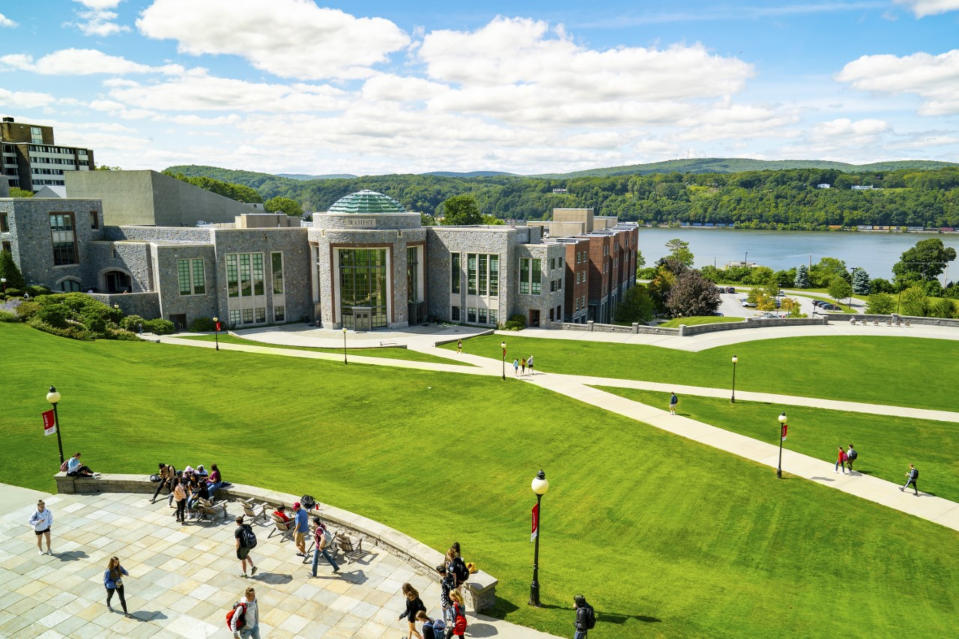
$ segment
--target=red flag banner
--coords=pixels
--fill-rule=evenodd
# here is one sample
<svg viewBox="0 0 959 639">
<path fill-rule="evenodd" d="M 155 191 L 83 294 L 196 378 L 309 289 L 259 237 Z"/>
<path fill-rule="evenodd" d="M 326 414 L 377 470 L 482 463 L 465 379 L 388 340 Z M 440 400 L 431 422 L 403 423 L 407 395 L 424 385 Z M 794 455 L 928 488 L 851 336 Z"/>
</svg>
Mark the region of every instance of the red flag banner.
<svg viewBox="0 0 959 639">
<path fill-rule="evenodd" d="M 45 436 L 53 435 L 57 432 L 57 428 L 54 410 L 51 409 L 42 413 L 44 432 Z"/>
<path fill-rule="evenodd" d="M 535 504 L 532 509 L 532 521 L 531 542 L 535 540 L 538 535 L 539 517 L 539 504 Z"/>
<path fill-rule="evenodd" d="M 218 321 L 217 321 L 215 326 L 215 330 L 219 332 L 220 331 L 222 331 L 222 323 Z"/>
<path fill-rule="evenodd" d="M 788 424 L 784 423 L 782 424 L 781 433 L 781 437 L 782 441 L 786 441 L 787 437 Z"/>
</svg>

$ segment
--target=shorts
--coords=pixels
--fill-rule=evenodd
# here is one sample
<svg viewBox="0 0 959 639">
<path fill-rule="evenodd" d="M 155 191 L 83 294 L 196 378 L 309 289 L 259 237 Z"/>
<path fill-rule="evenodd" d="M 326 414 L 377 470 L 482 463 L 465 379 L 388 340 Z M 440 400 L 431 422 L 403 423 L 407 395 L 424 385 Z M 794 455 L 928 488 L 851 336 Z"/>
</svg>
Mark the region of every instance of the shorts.
<svg viewBox="0 0 959 639">
<path fill-rule="evenodd" d="M 250 549 L 242 546 L 237 549 L 236 553 L 239 560 L 244 560 L 249 556 Z"/>
<path fill-rule="evenodd" d="M 305 542 L 305 533 L 299 532 L 294 532 L 294 540 L 296 545 L 303 545 Z"/>
<path fill-rule="evenodd" d="M 35 535 L 39 536 L 43 535 L 45 533 L 50 533 L 52 526 L 40 531 L 35 531 Z"/>
</svg>

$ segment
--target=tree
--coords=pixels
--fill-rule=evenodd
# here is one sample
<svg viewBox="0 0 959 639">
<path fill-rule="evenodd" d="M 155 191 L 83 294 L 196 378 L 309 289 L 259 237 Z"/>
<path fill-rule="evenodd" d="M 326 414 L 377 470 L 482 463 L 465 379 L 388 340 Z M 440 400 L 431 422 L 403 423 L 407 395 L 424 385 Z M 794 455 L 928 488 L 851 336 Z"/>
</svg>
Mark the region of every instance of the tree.
<svg viewBox="0 0 959 639">
<path fill-rule="evenodd" d="M 923 316 L 927 315 L 928 311 L 929 302 L 924 290 L 921 286 L 915 285 L 902 291 L 899 313 L 903 315 L 914 316 Z"/>
<path fill-rule="evenodd" d="M 931 238 L 918 241 L 915 246 L 902 253 L 901 260 L 892 267 L 897 281 L 909 284 L 934 280 L 944 271 L 948 263 L 956 258 L 956 250 L 950 247 L 945 247 L 941 239 L 935 238 Z"/>
<path fill-rule="evenodd" d="M 17 188 L 19 187 L 10 187 L 9 192 L 9 196 L 12 198 L 31 198 L 35 195 L 33 191 Z"/>
<path fill-rule="evenodd" d="M 863 269 L 858 267 L 853 269 L 852 278 L 852 286 L 854 294 L 867 295 L 870 293 L 870 279 L 868 273 Z"/>
<path fill-rule="evenodd" d="M 830 280 L 828 288 L 829 295 L 835 299 L 840 300 L 848 298 L 852 295 L 853 289 L 850 283 L 840 276 L 835 276 Z"/>
<path fill-rule="evenodd" d="M 484 214 L 482 216 L 481 223 L 484 225 L 504 225 L 505 221 L 492 215 Z"/>
<path fill-rule="evenodd" d="M 871 279 L 869 284 L 870 292 L 875 293 L 894 293 L 897 289 L 887 279 L 880 278 Z"/>
<path fill-rule="evenodd" d="M 669 256 L 687 267 L 692 267 L 694 260 L 693 254 L 689 249 L 689 243 L 677 238 L 668 241 L 665 245 L 670 252 Z"/>
<path fill-rule="evenodd" d="M 442 204 L 444 215 L 442 222 L 443 225 L 478 225 L 483 223 L 483 219 L 475 199 L 472 195 L 458 195 L 447 199 Z"/>
<path fill-rule="evenodd" d="M 706 279 L 696 270 L 688 270 L 677 276 L 674 285 L 670 288 L 666 303 L 666 307 L 670 314 L 676 317 L 703 316 L 712 315 L 720 305 L 720 297 L 715 285 Z"/>
<path fill-rule="evenodd" d="M 798 317 L 802 316 L 800 303 L 795 298 L 784 297 L 781 302 L 781 309 L 791 317 Z"/>
<path fill-rule="evenodd" d="M 849 282 L 851 278 L 844 261 L 830 257 L 823 257 L 817 264 L 813 265 L 809 272 L 810 281 L 813 288 L 819 288 L 828 287 L 830 282 L 835 276 L 839 276 Z"/>
<path fill-rule="evenodd" d="M 952 317 L 955 313 L 954 305 L 950 299 L 944 298 L 937 300 L 929 305 L 929 315 L 933 317 L 946 318 Z"/>
<path fill-rule="evenodd" d="M 642 285 L 637 285 L 627 290 L 621 302 L 615 307 L 614 320 L 619 323 L 646 323 L 654 316 L 655 305 L 646 287 Z"/>
<path fill-rule="evenodd" d="M 871 294 L 868 298 L 866 310 L 868 314 L 890 314 L 895 310 L 896 302 L 895 298 L 887 293 L 881 292 Z"/>
<path fill-rule="evenodd" d="M 25 282 L 22 274 L 13 259 L 11 251 L 0 251 L 0 277 L 6 278 L 6 287 L 11 288 L 18 289 L 22 291 L 25 287 Z"/>
<path fill-rule="evenodd" d="M 809 276 L 809 272 L 807 266 L 803 264 L 798 267 L 796 274 L 794 285 L 798 288 L 808 288 L 811 286 Z"/>
<path fill-rule="evenodd" d="M 264 209 L 268 212 L 282 212 L 290 216 L 303 216 L 303 209 L 298 201 L 286 197 L 278 196 L 267 200 L 264 204 Z"/>
</svg>

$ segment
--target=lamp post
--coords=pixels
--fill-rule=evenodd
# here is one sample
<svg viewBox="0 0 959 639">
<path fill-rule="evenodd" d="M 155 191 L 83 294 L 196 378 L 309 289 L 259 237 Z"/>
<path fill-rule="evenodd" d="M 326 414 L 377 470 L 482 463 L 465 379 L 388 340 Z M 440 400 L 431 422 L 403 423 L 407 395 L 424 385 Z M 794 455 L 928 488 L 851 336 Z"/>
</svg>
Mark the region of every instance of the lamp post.
<svg viewBox="0 0 959 639">
<path fill-rule="evenodd" d="M 538 573 L 538 556 L 541 525 L 541 510 L 540 506 L 542 497 L 548 491 L 549 483 L 543 470 L 540 470 L 532 481 L 531 486 L 532 491 L 536 494 L 537 500 L 537 521 L 535 542 L 533 572 L 533 576 L 531 585 L 529 605 L 538 607 L 540 606 Z"/>
<path fill-rule="evenodd" d="M 731 359 L 732 365 L 732 376 L 731 399 L 731 403 L 735 403 L 735 389 L 736 369 L 736 365 L 738 361 L 738 357 L 734 354 Z"/>
<path fill-rule="evenodd" d="M 505 341 L 500 343 L 502 354 L 502 378 L 505 382 L 506 377 L 505 376 L 505 369 L 506 349 L 506 345 Z"/>
<path fill-rule="evenodd" d="M 216 350 L 219 350 L 218 340 L 218 336 L 220 329 L 219 317 L 215 316 L 212 319 L 215 325 L 215 336 Z"/>
<path fill-rule="evenodd" d="M 784 432 L 787 426 L 787 417 L 784 411 L 778 416 L 778 421 L 780 425 L 779 452 L 779 457 L 777 469 L 777 477 L 781 479 L 782 475 L 781 463 L 782 457 L 782 444 L 785 438 Z"/>
<path fill-rule="evenodd" d="M 54 419 L 56 426 L 57 441 L 61 465 L 63 464 L 64 458 L 60 430 L 61 430 L 58 416 L 57 407 L 61 397 L 60 393 L 51 385 L 45 399 L 53 406 L 54 414 Z"/>
<path fill-rule="evenodd" d="M 343 347 L 344 361 L 344 365 L 348 365 L 347 356 L 347 344 L 346 340 L 347 334 L 347 329 L 345 326 L 342 328 L 343 340 Z"/>
<path fill-rule="evenodd" d="M 2 292 L 5 296 L 6 292 L 6 285 L 7 279 L 4 277 L 0 277 L 0 287 L 2 287 Z"/>
</svg>

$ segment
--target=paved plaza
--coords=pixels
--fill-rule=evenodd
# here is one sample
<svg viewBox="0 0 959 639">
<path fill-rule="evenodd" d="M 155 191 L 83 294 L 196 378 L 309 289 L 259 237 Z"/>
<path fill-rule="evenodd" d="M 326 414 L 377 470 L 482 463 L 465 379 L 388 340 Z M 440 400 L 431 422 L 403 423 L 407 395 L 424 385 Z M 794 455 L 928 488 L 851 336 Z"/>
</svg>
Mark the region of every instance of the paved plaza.
<svg viewBox="0 0 959 639">
<path fill-rule="evenodd" d="M 438 581 L 418 573 L 406 562 L 373 546 L 369 555 L 341 564 L 340 576 L 333 575 L 329 564 L 321 560 L 317 579 L 309 578 L 310 566 L 300 562 L 292 542 L 267 537 L 272 526 L 255 525 L 259 545 L 251 553 L 259 570 L 254 578 L 243 579 L 234 553 L 232 516 L 218 524 L 200 523 L 177 524 L 164 498 L 151 505 L 144 494 L 56 495 L 45 498 L 54 516 L 52 540 L 53 556 L 37 555 L 34 533 L 27 523 L 40 493 L 0 484 L 0 502 L 6 506 L 0 522 L 0 584 L 0 637 L 78 638 L 125 637 L 230 638 L 224 616 L 248 585 L 256 588 L 261 614 L 261 636 L 265 639 L 293 638 L 372 639 L 405 637 L 405 622 L 396 621 L 404 607 L 400 587 L 406 581 L 418 588 L 431 616 L 440 615 Z M 552 636 L 500 620 L 471 614 L 469 636 L 511 639 L 548 639 Z M 106 609 L 103 576 L 109 558 L 115 554 L 131 575 L 123 578 L 130 617 Z M 231 516 L 241 511 L 238 504 L 230 504 Z M 118 599 L 114 597 L 114 611 L 120 611 Z"/>
</svg>

